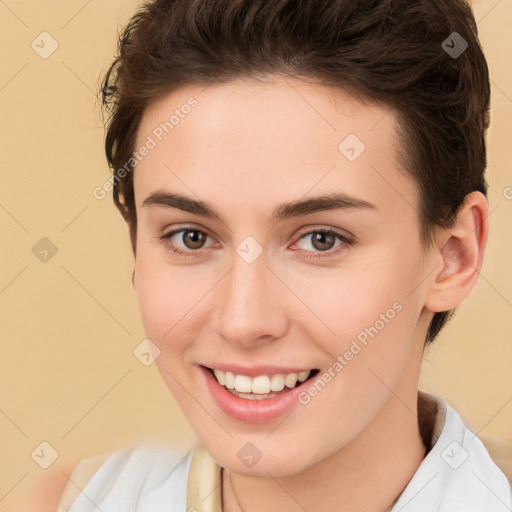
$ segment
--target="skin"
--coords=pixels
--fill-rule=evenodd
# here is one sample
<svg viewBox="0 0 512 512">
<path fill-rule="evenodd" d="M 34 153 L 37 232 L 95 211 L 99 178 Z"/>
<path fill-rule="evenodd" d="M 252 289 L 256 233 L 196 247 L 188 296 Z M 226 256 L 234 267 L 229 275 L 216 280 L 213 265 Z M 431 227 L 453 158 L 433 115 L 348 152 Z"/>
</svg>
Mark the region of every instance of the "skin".
<svg viewBox="0 0 512 512">
<path fill-rule="evenodd" d="M 69 483 L 69 478 L 77 463 L 77 461 L 66 465 L 62 465 L 48 470 L 40 477 L 30 489 L 27 497 L 20 504 L 16 504 L 16 508 L 10 508 L 8 512 L 54 512 L 56 511 L 65 488 Z"/>
<path fill-rule="evenodd" d="M 137 134 L 136 148 L 141 147 L 155 128 L 193 95 L 199 104 L 135 166 L 134 186 L 138 224 L 134 281 L 146 334 L 161 351 L 156 363 L 163 378 L 206 449 L 232 477 L 222 488 L 225 511 L 256 511 L 341 510 L 383 512 L 403 490 L 425 456 L 417 421 L 417 391 L 425 334 L 434 312 L 454 308 L 468 296 L 476 283 L 487 238 L 487 201 L 478 191 L 469 195 L 453 228 L 439 232 L 434 246 L 427 251 L 420 242 L 416 187 L 397 162 L 397 115 L 383 107 L 360 101 L 347 92 L 276 75 L 262 80 L 239 80 L 207 86 L 189 85 L 160 98 L 146 109 Z M 352 341 L 398 301 L 403 309 L 306 405 L 298 404 L 287 417 L 256 425 L 234 420 L 220 410 L 206 388 L 197 365 L 220 361 L 245 365 L 271 364 L 327 370 L 351 345 Z M 274 223 L 269 216 L 279 204 L 328 193 L 338 191 L 371 203 L 375 208 L 326 210 Z M 151 193 L 169 191 L 210 203 L 224 217 L 222 222 L 168 207 L 143 204 Z M 352 245 L 335 240 L 322 252 L 307 233 L 329 228 L 353 238 Z M 337 148 L 350 132 L 363 141 L 367 149 L 352 163 Z M 236 247 L 249 235 L 257 240 L 264 252 L 250 265 L 237 254 Z M 161 237 L 178 228 L 199 229 L 209 234 L 202 245 L 188 246 L 183 231 L 164 241 Z M 245 467 L 236 454 L 249 441 L 263 454 L 252 468 Z M 172 245 L 194 254 L 187 258 L 170 250 Z"/>
</svg>

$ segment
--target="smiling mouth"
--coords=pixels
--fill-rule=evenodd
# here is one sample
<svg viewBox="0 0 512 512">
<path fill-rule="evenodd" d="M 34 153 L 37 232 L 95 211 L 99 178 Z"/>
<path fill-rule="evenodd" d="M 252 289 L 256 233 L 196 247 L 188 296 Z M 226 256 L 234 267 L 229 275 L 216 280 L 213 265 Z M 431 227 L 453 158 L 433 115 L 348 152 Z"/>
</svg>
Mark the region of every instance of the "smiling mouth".
<svg viewBox="0 0 512 512">
<path fill-rule="evenodd" d="M 283 394 L 299 386 L 303 383 L 313 378 L 319 373 L 319 369 L 306 370 L 298 373 L 278 373 L 271 375 L 260 375 L 253 377 L 248 376 L 205 367 L 214 377 L 219 384 L 232 394 L 241 398 L 253 400 L 261 400 L 275 397 Z"/>
</svg>

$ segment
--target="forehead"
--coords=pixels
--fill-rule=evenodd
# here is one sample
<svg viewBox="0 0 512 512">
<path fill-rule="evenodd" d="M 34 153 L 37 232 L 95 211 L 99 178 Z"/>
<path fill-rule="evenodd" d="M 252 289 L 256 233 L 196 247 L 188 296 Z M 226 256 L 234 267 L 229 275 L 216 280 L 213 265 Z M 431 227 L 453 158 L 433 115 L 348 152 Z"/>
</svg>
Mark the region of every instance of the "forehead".
<svg viewBox="0 0 512 512">
<path fill-rule="evenodd" d="M 414 186 L 399 166 L 397 159 L 397 116 L 388 107 L 362 101 L 343 89 L 328 87 L 296 79 L 274 77 L 266 80 L 242 79 L 219 84 L 186 86 L 162 97 L 146 109 L 137 133 L 136 148 L 141 148 L 151 139 L 152 148 L 136 167 L 134 178 L 137 206 L 154 190 L 163 188 L 223 203 L 227 208 L 244 203 L 246 213 L 251 206 L 268 212 L 276 202 L 293 200 L 308 194 L 338 191 L 393 209 L 416 203 Z"/>
</svg>

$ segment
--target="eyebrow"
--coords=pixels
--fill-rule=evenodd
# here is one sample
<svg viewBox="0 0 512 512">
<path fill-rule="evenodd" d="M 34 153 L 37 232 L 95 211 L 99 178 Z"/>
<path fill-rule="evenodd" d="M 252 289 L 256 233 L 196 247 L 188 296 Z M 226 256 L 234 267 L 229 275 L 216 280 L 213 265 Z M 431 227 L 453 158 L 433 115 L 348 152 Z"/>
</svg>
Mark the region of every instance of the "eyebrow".
<svg viewBox="0 0 512 512">
<path fill-rule="evenodd" d="M 280 204 L 273 211 L 271 215 L 271 221 L 276 222 L 292 218 L 303 216 L 321 211 L 336 210 L 351 210 L 362 209 L 378 211 L 377 206 L 362 199 L 339 192 L 334 193 L 326 194 L 313 197 Z M 143 201 L 142 206 L 173 208 L 225 223 L 221 214 L 211 205 L 206 202 L 178 194 L 165 191 L 156 191 L 151 194 Z"/>
</svg>

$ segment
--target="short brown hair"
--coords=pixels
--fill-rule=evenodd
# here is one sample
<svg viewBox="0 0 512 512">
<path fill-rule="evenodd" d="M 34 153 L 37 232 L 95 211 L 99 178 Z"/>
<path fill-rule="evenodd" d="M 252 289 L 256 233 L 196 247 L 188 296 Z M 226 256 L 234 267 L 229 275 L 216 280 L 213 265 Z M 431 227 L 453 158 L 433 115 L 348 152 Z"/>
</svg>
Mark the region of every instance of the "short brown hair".
<svg viewBox="0 0 512 512">
<path fill-rule="evenodd" d="M 424 247 L 431 245 L 436 229 L 451 226 L 466 195 L 475 190 L 487 195 L 485 133 L 489 123 L 490 88 L 487 64 L 478 39 L 477 27 L 470 5 L 465 0 L 206 0 L 154 0 L 143 3 L 119 36 L 118 51 L 103 80 L 101 87 L 103 105 L 108 116 L 105 147 L 108 163 L 113 170 L 124 168 L 132 155 L 138 128 L 145 109 L 152 102 L 184 85 L 227 81 L 242 77 L 254 77 L 272 74 L 314 78 L 323 84 L 340 87 L 393 109 L 400 119 L 400 160 L 404 169 L 413 179 L 419 192 L 419 217 Z M 133 172 L 125 172 L 114 181 L 113 197 L 116 205 L 129 225 L 134 255 L 137 223 L 133 187 Z M 435 313 L 427 333 L 426 343 L 432 342 L 452 314 L 452 310 Z M 449 54 L 457 41 L 458 48 L 468 47 L 459 55 Z"/>
</svg>

